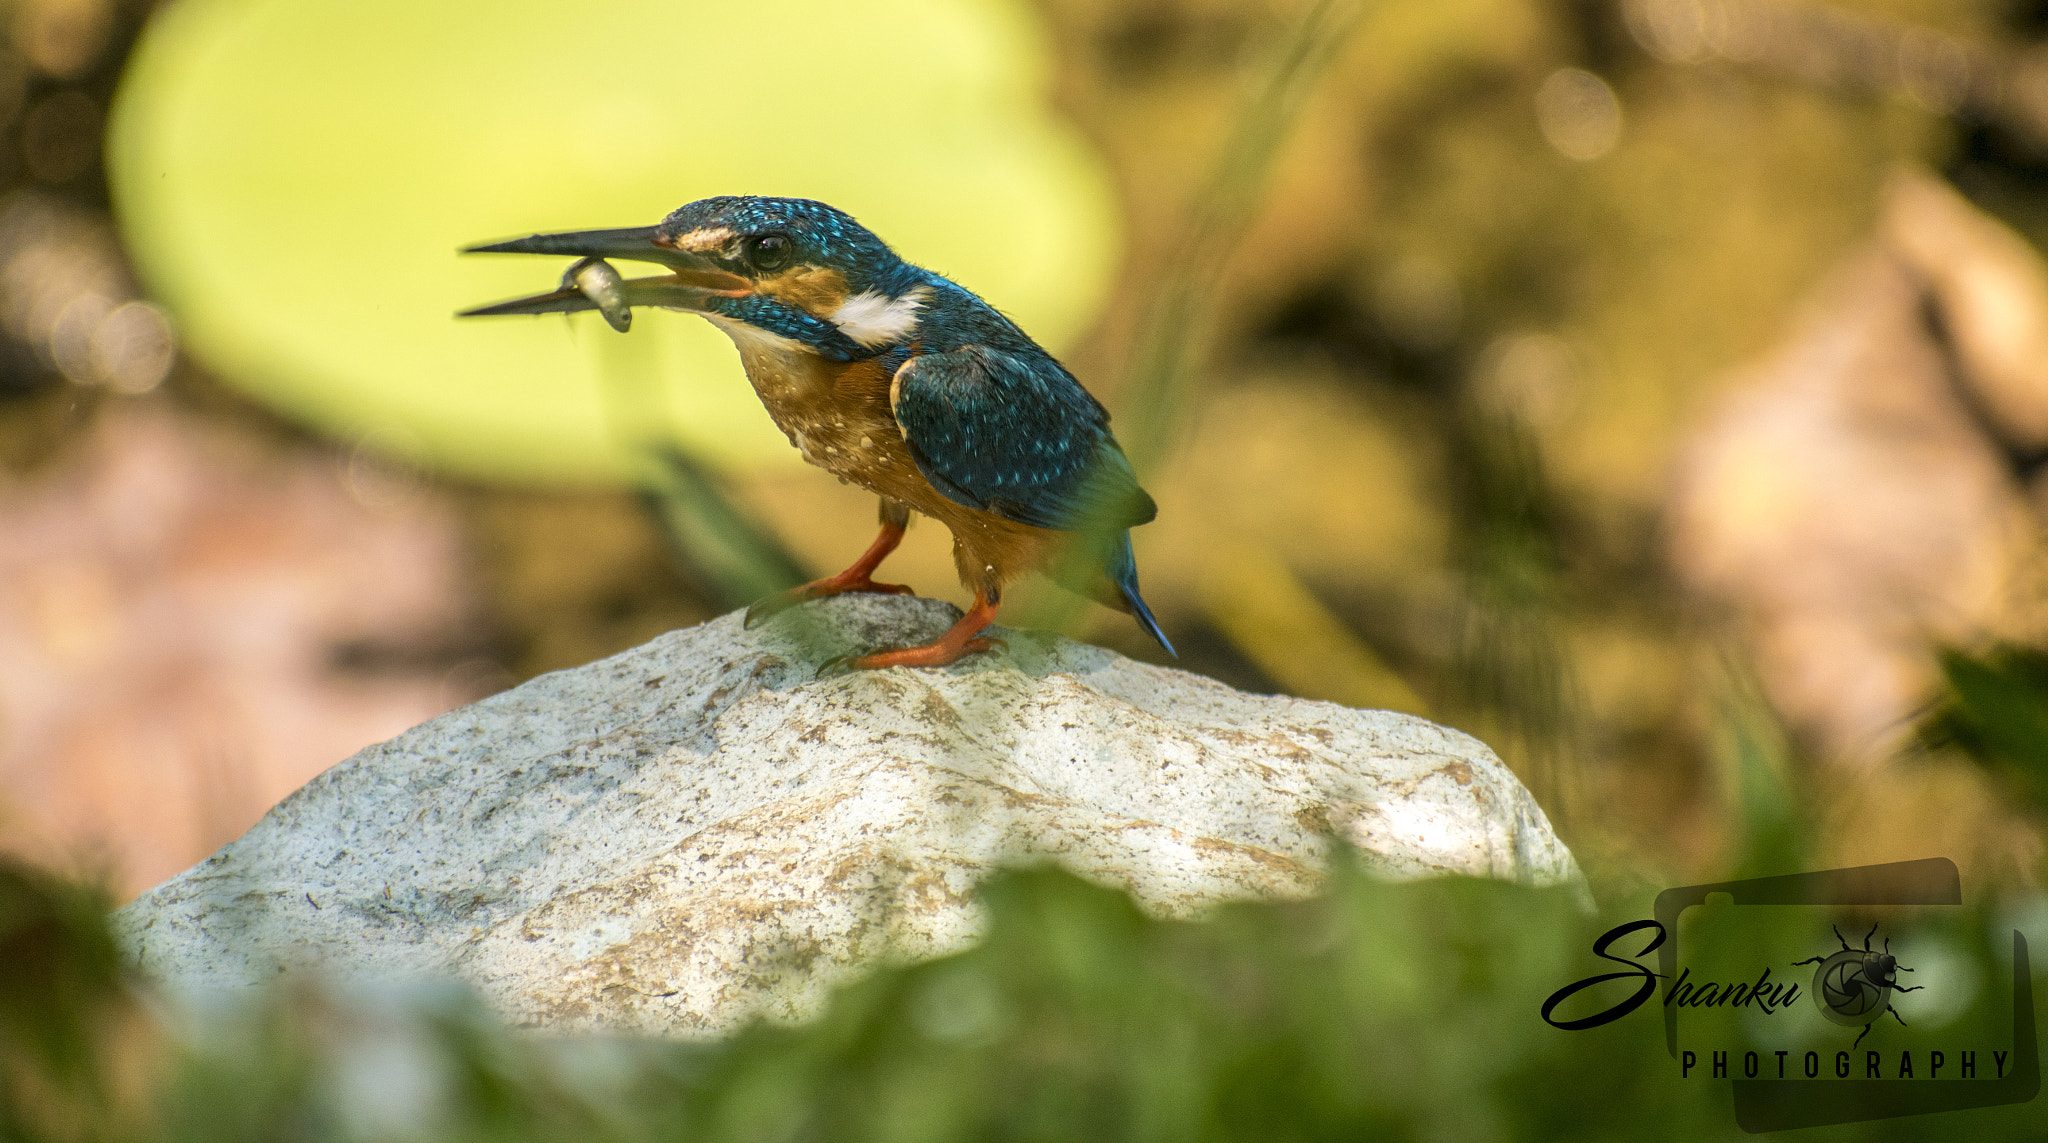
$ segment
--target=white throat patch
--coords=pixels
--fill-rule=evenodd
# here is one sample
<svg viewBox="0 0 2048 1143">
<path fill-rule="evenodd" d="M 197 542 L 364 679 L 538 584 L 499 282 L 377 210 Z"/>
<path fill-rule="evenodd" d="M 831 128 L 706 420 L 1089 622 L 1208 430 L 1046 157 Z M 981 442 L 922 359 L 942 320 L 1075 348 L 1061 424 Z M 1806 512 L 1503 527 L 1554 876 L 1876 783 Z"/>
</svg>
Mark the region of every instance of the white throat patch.
<svg viewBox="0 0 2048 1143">
<path fill-rule="evenodd" d="M 891 298 L 871 290 L 848 298 L 828 317 L 846 336 L 866 348 L 895 342 L 918 326 L 918 314 L 930 296 L 929 287 L 920 286 L 899 298 Z"/>
</svg>

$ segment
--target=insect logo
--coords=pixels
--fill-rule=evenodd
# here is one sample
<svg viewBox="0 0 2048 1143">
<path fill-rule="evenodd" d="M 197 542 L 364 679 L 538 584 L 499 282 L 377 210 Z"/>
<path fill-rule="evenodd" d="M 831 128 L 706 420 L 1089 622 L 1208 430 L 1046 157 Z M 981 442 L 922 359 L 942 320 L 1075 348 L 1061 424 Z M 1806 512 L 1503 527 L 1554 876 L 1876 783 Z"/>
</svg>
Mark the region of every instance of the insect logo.
<svg viewBox="0 0 2048 1143">
<path fill-rule="evenodd" d="M 1920 990 L 1921 986 L 1905 986 L 1897 983 L 1896 973 L 1914 971 L 1899 964 L 1889 952 L 1888 936 L 1881 952 L 1870 947 L 1878 925 L 1873 924 L 1860 949 L 1851 947 L 1836 927 L 1831 926 L 1841 946 L 1840 951 L 1795 962 L 1795 966 L 1817 964 L 1812 987 L 1817 1006 L 1828 1020 L 1844 1026 L 1863 1027 L 1852 1047 L 1858 1046 L 1879 1017 L 1889 1011 L 1902 1026 L 1906 1024 L 1890 1003 L 1893 993 Z"/>
</svg>

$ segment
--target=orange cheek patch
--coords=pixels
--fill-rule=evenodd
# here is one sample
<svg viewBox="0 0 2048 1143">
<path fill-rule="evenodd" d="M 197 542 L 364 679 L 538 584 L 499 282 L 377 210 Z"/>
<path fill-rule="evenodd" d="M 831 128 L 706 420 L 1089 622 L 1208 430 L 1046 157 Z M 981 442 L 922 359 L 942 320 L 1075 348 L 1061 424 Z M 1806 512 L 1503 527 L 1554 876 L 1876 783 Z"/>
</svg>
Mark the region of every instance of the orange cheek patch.
<svg viewBox="0 0 2048 1143">
<path fill-rule="evenodd" d="M 759 291 L 795 307 L 827 320 L 848 297 L 849 289 L 843 276 L 837 270 L 817 267 L 799 267 L 770 278 L 763 278 L 758 285 Z"/>
</svg>

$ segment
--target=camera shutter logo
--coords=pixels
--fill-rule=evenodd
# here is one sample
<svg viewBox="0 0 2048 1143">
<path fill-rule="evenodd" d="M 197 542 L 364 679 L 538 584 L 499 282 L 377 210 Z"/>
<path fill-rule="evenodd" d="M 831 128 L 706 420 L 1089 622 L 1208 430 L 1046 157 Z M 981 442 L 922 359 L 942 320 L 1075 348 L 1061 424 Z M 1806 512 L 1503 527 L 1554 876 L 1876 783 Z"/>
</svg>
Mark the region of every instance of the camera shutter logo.
<svg viewBox="0 0 2048 1143">
<path fill-rule="evenodd" d="M 1914 971 L 1897 963 L 1897 958 L 1890 954 L 1888 936 L 1881 952 L 1870 947 L 1878 925 L 1873 924 L 1860 949 L 1850 946 L 1837 927 L 1833 928 L 1841 950 L 1795 962 L 1795 966 L 1817 964 L 1811 989 L 1823 1017 L 1839 1025 L 1863 1028 L 1852 1048 L 1859 1044 L 1878 1018 L 1888 1011 L 1905 1027 L 1905 1023 L 1890 1003 L 1893 993 L 1915 991 L 1925 986 L 1908 986 L 1898 983 L 1897 973 Z"/>
</svg>

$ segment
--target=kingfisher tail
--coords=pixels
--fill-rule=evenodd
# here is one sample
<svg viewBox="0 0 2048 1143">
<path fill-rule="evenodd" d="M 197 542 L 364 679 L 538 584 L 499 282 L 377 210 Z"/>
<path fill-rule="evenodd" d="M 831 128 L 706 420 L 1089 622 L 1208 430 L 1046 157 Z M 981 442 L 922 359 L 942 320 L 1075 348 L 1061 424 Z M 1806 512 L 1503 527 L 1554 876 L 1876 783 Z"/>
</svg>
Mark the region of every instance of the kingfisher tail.
<svg viewBox="0 0 2048 1143">
<path fill-rule="evenodd" d="M 1140 594 L 1134 555 L 1128 531 L 1120 534 L 1112 550 L 1106 571 L 1135 619 L 1171 656 L 1177 657 L 1177 652 L 1163 632 Z"/>
</svg>

